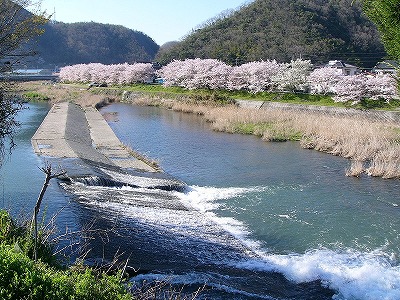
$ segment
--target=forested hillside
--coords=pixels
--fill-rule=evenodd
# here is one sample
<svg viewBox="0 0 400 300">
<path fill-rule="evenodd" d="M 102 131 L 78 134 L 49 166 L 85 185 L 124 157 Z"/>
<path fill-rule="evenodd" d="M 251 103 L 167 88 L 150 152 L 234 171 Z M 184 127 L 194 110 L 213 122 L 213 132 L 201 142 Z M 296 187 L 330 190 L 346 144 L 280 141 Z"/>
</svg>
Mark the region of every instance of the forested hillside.
<svg viewBox="0 0 400 300">
<path fill-rule="evenodd" d="M 157 55 L 157 60 L 164 64 L 174 59 L 198 58 L 212 58 L 219 59 L 232 65 L 240 64 L 251 61 L 274 59 L 282 62 L 297 58 L 310 59 L 314 64 L 323 63 L 333 59 L 339 59 L 366 67 L 370 67 L 386 55 L 375 26 L 365 17 L 358 2 L 350 0 L 256 0 L 238 10 L 209 22 L 203 28 L 197 29 L 180 42 L 167 48 L 162 47 Z"/>
<path fill-rule="evenodd" d="M 107 64 L 130 62 L 152 61 L 159 48 L 159 46 L 149 37 L 143 33 L 126 28 L 122 26 L 94 23 L 95 22 L 83 23 L 75 23 L 69 24 L 58 22 L 46 24 L 45 32 L 40 38 L 38 43 L 39 65 L 50 66 L 56 65 L 61 66 L 72 64 L 96 62 Z"/>
</svg>

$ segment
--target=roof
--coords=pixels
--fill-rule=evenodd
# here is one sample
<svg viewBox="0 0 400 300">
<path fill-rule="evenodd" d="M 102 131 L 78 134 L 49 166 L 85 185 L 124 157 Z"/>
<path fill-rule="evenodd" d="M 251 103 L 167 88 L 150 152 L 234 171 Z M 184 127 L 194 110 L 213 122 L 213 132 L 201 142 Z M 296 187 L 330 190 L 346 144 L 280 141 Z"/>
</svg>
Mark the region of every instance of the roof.
<svg viewBox="0 0 400 300">
<path fill-rule="evenodd" d="M 378 62 L 374 69 L 396 69 L 400 68 L 400 61 L 390 60 L 385 60 L 387 61 L 379 62 Z"/>
<path fill-rule="evenodd" d="M 344 62 L 340 60 L 331 60 L 333 61 L 328 61 L 330 62 L 326 65 L 329 67 L 344 68 L 358 68 L 358 67 Z"/>
</svg>

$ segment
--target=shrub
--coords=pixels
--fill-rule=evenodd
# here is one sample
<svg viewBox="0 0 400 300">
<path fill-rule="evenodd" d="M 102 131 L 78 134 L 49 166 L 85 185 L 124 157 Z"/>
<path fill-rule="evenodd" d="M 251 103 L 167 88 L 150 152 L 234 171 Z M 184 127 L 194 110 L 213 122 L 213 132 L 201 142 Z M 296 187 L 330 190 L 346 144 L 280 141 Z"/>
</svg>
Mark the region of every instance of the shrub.
<svg viewBox="0 0 400 300">
<path fill-rule="evenodd" d="M 31 227 L 31 223 L 27 221 L 22 224 L 16 224 L 12 219 L 8 212 L 0 209 L 0 243 L 4 244 L 11 245 L 29 257 L 33 257 L 34 245 L 34 241 L 32 237 Z M 57 263 L 56 258 L 53 254 L 53 245 L 47 242 L 45 236 L 45 232 L 41 229 L 44 226 L 40 226 L 38 234 L 38 257 L 43 261 L 50 265 L 56 265 Z"/>
<path fill-rule="evenodd" d="M 36 299 L 40 300 L 53 299 L 101 299 L 132 299 L 125 286 L 120 283 L 119 275 L 110 276 L 103 273 L 96 274 L 93 270 L 86 268 L 72 268 L 65 270 L 59 270 L 52 268 L 41 262 L 36 263 L 23 253 L 10 245 L 2 243 L 0 246 L 0 299 L 27 299 L 32 300 Z"/>
<path fill-rule="evenodd" d="M 15 224 L 8 212 L 0 209 L 0 299 L 25 299 L 29 300 L 40 299 L 97 299 L 131 299 L 131 296 L 124 285 L 120 283 L 120 274 L 109 276 L 102 272 L 97 272 L 89 268 L 82 266 L 74 266 L 67 269 L 59 267 L 52 252 L 53 248 L 47 241 L 39 238 L 38 249 L 39 262 L 36 262 L 31 259 L 33 247 L 33 239 L 31 233 L 29 221 L 22 225 Z"/>
</svg>

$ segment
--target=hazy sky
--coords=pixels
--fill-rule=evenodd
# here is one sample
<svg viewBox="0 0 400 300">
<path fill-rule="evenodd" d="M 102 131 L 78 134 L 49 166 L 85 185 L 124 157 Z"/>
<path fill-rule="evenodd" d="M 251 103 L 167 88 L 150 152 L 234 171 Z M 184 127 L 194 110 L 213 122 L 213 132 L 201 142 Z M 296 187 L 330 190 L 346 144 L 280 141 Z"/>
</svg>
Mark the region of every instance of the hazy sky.
<svg viewBox="0 0 400 300">
<path fill-rule="evenodd" d="M 134 30 L 141 31 L 151 37 L 157 44 L 161 45 L 167 41 L 178 40 L 196 26 L 228 9 L 234 9 L 247 2 L 246 0 L 42 0 L 41 8 L 51 14 L 55 9 L 55 20 L 66 23 L 79 22 L 88 22 L 92 21 L 101 23 L 121 25 Z"/>
</svg>

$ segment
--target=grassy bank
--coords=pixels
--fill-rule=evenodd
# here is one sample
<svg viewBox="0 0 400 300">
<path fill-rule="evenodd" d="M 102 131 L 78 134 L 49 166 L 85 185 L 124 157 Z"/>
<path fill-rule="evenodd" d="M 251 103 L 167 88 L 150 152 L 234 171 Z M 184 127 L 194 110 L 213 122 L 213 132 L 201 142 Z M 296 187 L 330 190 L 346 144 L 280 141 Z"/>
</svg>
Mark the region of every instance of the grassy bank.
<svg viewBox="0 0 400 300">
<path fill-rule="evenodd" d="M 40 300 L 49 299 L 115 299 L 132 299 L 132 295 L 128 291 L 127 287 L 121 279 L 121 273 L 114 275 L 108 275 L 101 271 L 79 265 L 63 267 L 53 254 L 53 246 L 45 239 L 46 231 L 40 230 L 38 261 L 32 260 L 33 240 L 30 222 L 17 225 L 6 211 L 0 209 L 0 299 L 36 299 Z"/>
<path fill-rule="evenodd" d="M 266 141 L 281 141 L 292 140 L 299 141 L 302 147 L 348 158 L 352 161 L 351 167 L 346 171 L 346 175 L 359 176 L 364 173 L 373 176 L 388 178 L 400 178 L 400 124 L 374 121 L 360 117 L 328 116 L 310 112 L 289 111 L 277 109 L 264 110 L 239 108 L 232 104 L 232 99 L 271 100 L 289 103 L 334 106 L 344 107 L 344 104 L 336 103 L 328 96 L 323 96 L 300 94 L 283 94 L 263 93 L 255 95 L 241 92 L 229 93 L 225 91 L 209 91 L 203 90 L 189 91 L 178 87 L 164 88 L 158 85 L 137 85 L 124 88 L 107 88 L 88 90 L 82 85 L 70 85 L 50 86 L 42 85 L 35 91 L 41 94 L 46 95 L 54 101 L 68 100 L 77 102 L 82 105 L 94 105 L 100 102 L 118 101 L 122 99 L 123 91 L 131 92 L 136 95 L 128 101 L 141 105 L 149 105 L 166 107 L 173 110 L 203 115 L 212 125 L 214 130 L 235 133 L 256 135 Z M 364 101 L 361 105 L 368 107 L 377 106 L 381 109 L 392 109 L 398 106 L 398 102 L 377 104 Z M 32 90 L 31 86 L 27 87 L 26 91 Z"/>
</svg>

